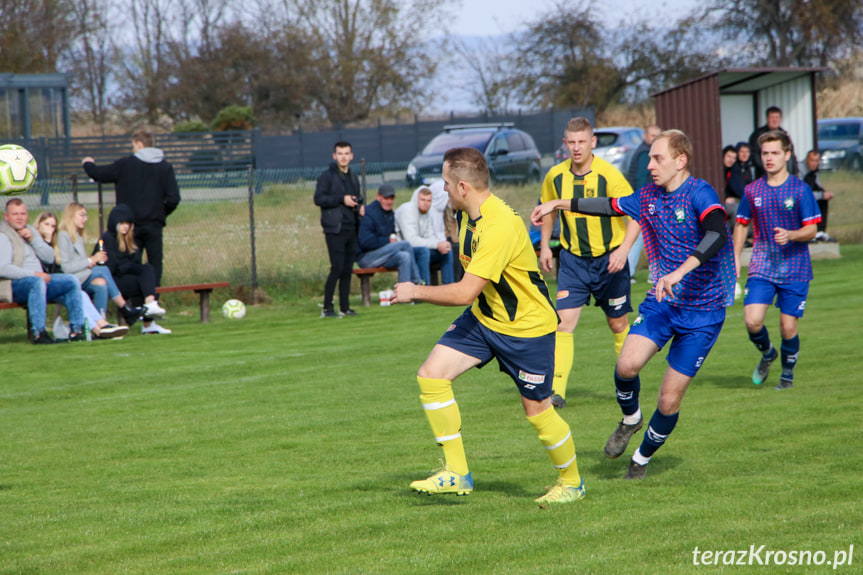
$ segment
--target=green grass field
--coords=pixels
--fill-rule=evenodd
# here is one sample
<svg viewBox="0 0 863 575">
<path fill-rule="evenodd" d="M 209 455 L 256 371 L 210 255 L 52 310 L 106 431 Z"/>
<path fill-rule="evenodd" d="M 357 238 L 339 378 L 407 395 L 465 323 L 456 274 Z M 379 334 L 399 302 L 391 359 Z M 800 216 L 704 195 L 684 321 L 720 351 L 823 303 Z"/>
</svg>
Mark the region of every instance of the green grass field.
<svg viewBox="0 0 863 575">
<path fill-rule="evenodd" d="M 620 417 L 612 386 L 613 343 L 599 309 L 586 310 L 576 334 L 576 358 L 564 417 L 572 426 L 588 496 L 580 503 L 542 511 L 533 502 L 556 477 L 534 431 L 524 418 L 515 386 L 493 365 L 469 372 L 454 385 L 476 489 L 470 497 L 419 496 L 407 489 L 411 480 L 424 477 L 440 456 L 419 403 L 415 372 L 458 309 L 427 305 L 359 308 L 360 317 L 321 321 L 315 301 L 250 308 L 245 320 L 199 324 L 193 311 L 168 298 L 172 336 L 144 337 L 135 332 L 123 340 L 36 348 L 24 341 L 22 328 L 0 330 L 0 574 L 352 573 L 827 573 L 833 566 L 693 566 L 693 550 L 741 551 L 764 545 L 766 550 L 824 552 L 823 562 L 854 545 L 853 564 L 837 567 L 836 572 L 859 572 L 863 561 L 860 438 L 861 434 L 859 325 L 863 322 L 863 246 L 843 246 L 841 260 L 818 261 L 801 333 L 801 355 L 793 390 L 774 392 L 778 369 L 758 388 L 749 379 L 759 356 L 746 337 L 740 302 L 730 309 L 722 336 L 684 399 L 680 422 L 668 443 L 656 454 L 643 483 L 621 481 L 639 436 L 621 460 L 605 460 L 601 449 Z M 649 418 L 665 363 L 661 353 L 643 372 L 642 406 Z M 772 309 L 767 319 L 774 339 L 778 332 L 778 313 Z M 633 292 L 639 302 L 646 287 L 642 271 Z"/>
</svg>

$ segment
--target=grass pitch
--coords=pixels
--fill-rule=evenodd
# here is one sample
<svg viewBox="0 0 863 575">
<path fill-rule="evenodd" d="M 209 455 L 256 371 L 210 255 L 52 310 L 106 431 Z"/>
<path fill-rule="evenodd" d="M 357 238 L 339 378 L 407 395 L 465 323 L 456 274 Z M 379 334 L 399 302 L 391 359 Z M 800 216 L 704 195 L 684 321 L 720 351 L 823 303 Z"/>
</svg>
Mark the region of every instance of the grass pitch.
<svg viewBox="0 0 863 575">
<path fill-rule="evenodd" d="M 858 572 L 863 561 L 863 506 L 860 502 L 861 437 L 859 325 L 863 322 L 863 246 L 842 246 L 842 260 L 818 261 L 801 332 L 801 354 L 793 389 L 777 393 L 778 362 L 766 383 L 756 388 L 749 379 L 759 356 L 745 335 L 740 302 L 730 309 L 722 336 L 684 399 L 680 421 L 669 441 L 655 456 L 643 483 L 621 480 L 640 433 L 620 460 L 605 460 L 601 449 L 620 417 L 612 389 L 613 343 L 599 309 L 585 310 L 575 336 L 575 362 L 564 417 L 572 427 L 588 497 L 580 503 L 542 511 L 533 502 L 556 477 L 536 435 L 524 417 L 515 386 L 493 364 L 466 374 L 454 384 L 476 488 L 469 497 L 415 495 L 407 487 L 434 467 L 440 456 L 419 403 L 415 373 L 429 350 L 460 310 L 426 305 L 360 308 L 358 318 L 320 320 L 315 302 L 249 307 L 246 319 L 202 325 L 167 298 L 174 336 L 127 336 L 124 340 L 40 347 L 25 343 L 20 329 L 0 331 L 0 574 L 112 573 L 598 573 L 805 573 L 833 571 L 832 566 L 694 566 L 694 550 L 741 551 L 764 545 L 767 550 L 824 552 L 827 561 L 853 544 L 856 554 L 836 572 Z M 643 372 L 642 408 L 649 419 L 665 364 L 662 351 Z M 779 315 L 771 309 L 767 324 L 776 343 Z M 646 288 L 642 271 L 632 293 L 639 301 Z"/>
</svg>

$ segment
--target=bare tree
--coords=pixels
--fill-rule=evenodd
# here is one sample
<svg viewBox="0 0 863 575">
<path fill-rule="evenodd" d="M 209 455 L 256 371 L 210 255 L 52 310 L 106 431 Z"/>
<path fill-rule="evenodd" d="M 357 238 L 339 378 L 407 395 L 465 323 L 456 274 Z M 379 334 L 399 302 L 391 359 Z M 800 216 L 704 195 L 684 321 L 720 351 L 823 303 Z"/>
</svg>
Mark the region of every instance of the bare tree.
<svg viewBox="0 0 863 575">
<path fill-rule="evenodd" d="M 496 42 L 487 38 L 452 41 L 452 49 L 461 63 L 465 64 L 471 73 L 471 80 L 464 88 L 477 106 L 490 114 L 504 114 L 508 112 L 515 98 L 515 93 L 512 88 L 513 55 L 504 47 L 508 41 Z"/>
<path fill-rule="evenodd" d="M 738 63 L 746 65 L 791 66 L 827 66 L 837 59 L 848 57 L 853 49 L 863 43 L 863 4 L 858 0 L 710 0 L 701 14 L 708 25 L 714 25 L 723 32 L 725 38 L 745 48 L 738 51 Z"/>
<path fill-rule="evenodd" d="M 332 125 L 366 119 L 373 111 L 399 108 L 407 104 L 417 105 L 430 99 L 427 93 L 417 88 L 421 81 L 434 73 L 436 64 L 434 60 L 417 48 L 426 34 L 427 23 L 444 19 L 449 0 L 282 0 L 285 12 L 301 25 L 308 42 L 307 50 L 313 64 L 316 81 L 311 88 L 312 94 Z"/>
<path fill-rule="evenodd" d="M 115 69 L 114 47 L 110 35 L 109 23 L 112 19 L 112 4 L 110 0 L 79 0 L 72 4 L 72 14 L 75 23 L 76 39 L 69 47 L 68 64 L 70 71 L 70 93 L 72 98 L 104 133 L 111 103 L 109 99 L 110 85 Z"/>
</svg>

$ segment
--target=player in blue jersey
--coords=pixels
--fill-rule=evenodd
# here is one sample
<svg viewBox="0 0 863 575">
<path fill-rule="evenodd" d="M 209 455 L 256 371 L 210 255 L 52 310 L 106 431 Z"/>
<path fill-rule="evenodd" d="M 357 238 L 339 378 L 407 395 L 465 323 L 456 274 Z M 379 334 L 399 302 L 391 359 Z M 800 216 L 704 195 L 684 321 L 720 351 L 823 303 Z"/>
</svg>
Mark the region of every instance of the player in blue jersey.
<svg viewBox="0 0 863 575">
<path fill-rule="evenodd" d="M 648 293 L 626 338 L 614 373 L 615 391 L 624 417 L 605 445 L 605 456 L 614 459 L 623 454 L 631 437 L 644 425 L 639 403 L 640 382 L 639 373 L 652 357 L 671 341 L 667 357 L 668 366 L 661 384 L 657 405 L 640 446 L 633 455 L 625 479 L 643 479 L 649 459 L 664 443 L 676 425 L 683 396 L 717 339 L 725 318 L 725 308 L 733 303 L 735 282 L 733 255 L 725 223 L 725 211 L 714 189 L 706 182 L 691 176 L 689 170 L 693 153 L 690 139 L 680 130 L 669 130 L 660 134 L 651 146 L 649 167 L 654 182 L 623 198 L 583 198 L 547 202 L 535 208 L 530 220 L 536 222 L 556 208 L 594 215 L 629 216 L 640 225 L 655 285 Z"/>
<path fill-rule="evenodd" d="M 810 281 L 814 277 L 807 243 L 815 237 L 821 214 L 810 186 L 787 171 L 787 163 L 791 157 L 791 141 L 783 131 L 769 131 L 758 138 L 765 175 L 746 186 L 737 213 L 737 224 L 733 233 L 735 259 L 738 276 L 740 268 L 740 260 L 750 223 L 754 227 L 752 256 L 749 264 L 744 303 L 744 320 L 750 339 L 762 355 L 752 377 L 753 383 L 760 385 L 767 378 L 771 364 L 781 355 L 782 373 L 777 389 L 791 388 L 799 351 L 798 321 L 803 315 Z M 780 310 L 780 333 L 782 341 L 779 353 L 773 346 L 764 322 L 767 311 L 774 298 Z"/>
</svg>

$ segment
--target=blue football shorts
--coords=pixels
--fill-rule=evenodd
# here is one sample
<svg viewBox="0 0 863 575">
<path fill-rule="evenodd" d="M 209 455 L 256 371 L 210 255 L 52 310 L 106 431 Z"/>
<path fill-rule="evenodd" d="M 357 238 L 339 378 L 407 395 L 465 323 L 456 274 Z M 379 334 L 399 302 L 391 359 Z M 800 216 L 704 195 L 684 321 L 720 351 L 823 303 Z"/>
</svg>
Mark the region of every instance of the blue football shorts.
<svg viewBox="0 0 863 575">
<path fill-rule="evenodd" d="M 503 335 L 488 328 L 479 322 L 468 307 L 451 325 L 439 340 L 438 343 L 479 359 L 481 368 L 494 358 L 498 360 L 500 371 L 508 374 L 514 381 L 523 397 L 533 400 L 540 401 L 552 395 L 552 384 L 554 372 L 555 332 L 539 337 L 525 338 Z"/>
<path fill-rule="evenodd" d="M 765 304 L 770 305 L 776 299 L 776 306 L 783 314 L 799 318 L 804 315 L 806 301 L 808 293 L 809 282 L 795 282 L 784 284 L 776 284 L 762 278 L 753 277 L 747 280 L 745 290 L 744 305 L 755 304 Z"/>
<path fill-rule="evenodd" d="M 580 257 L 562 249 L 559 255 L 558 294 L 557 309 L 575 309 L 589 304 L 591 295 L 595 298 L 595 306 L 600 306 L 608 317 L 615 318 L 623 316 L 632 311 L 630 292 L 631 286 L 628 263 L 619 271 L 613 274 L 608 273 L 609 254 L 598 257 Z M 564 297 L 560 297 L 562 292 L 568 292 Z"/>
<path fill-rule="evenodd" d="M 725 319 L 725 309 L 702 311 L 703 310 L 679 308 L 663 302 L 658 302 L 651 296 L 643 301 L 639 308 L 639 315 L 630 327 L 630 334 L 635 334 L 651 339 L 661 350 L 670 339 L 671 343 L 666 358 L 670 366 L 677 371 L 690 377 L 694 377 L 717 340 Z"/>
</svg>

